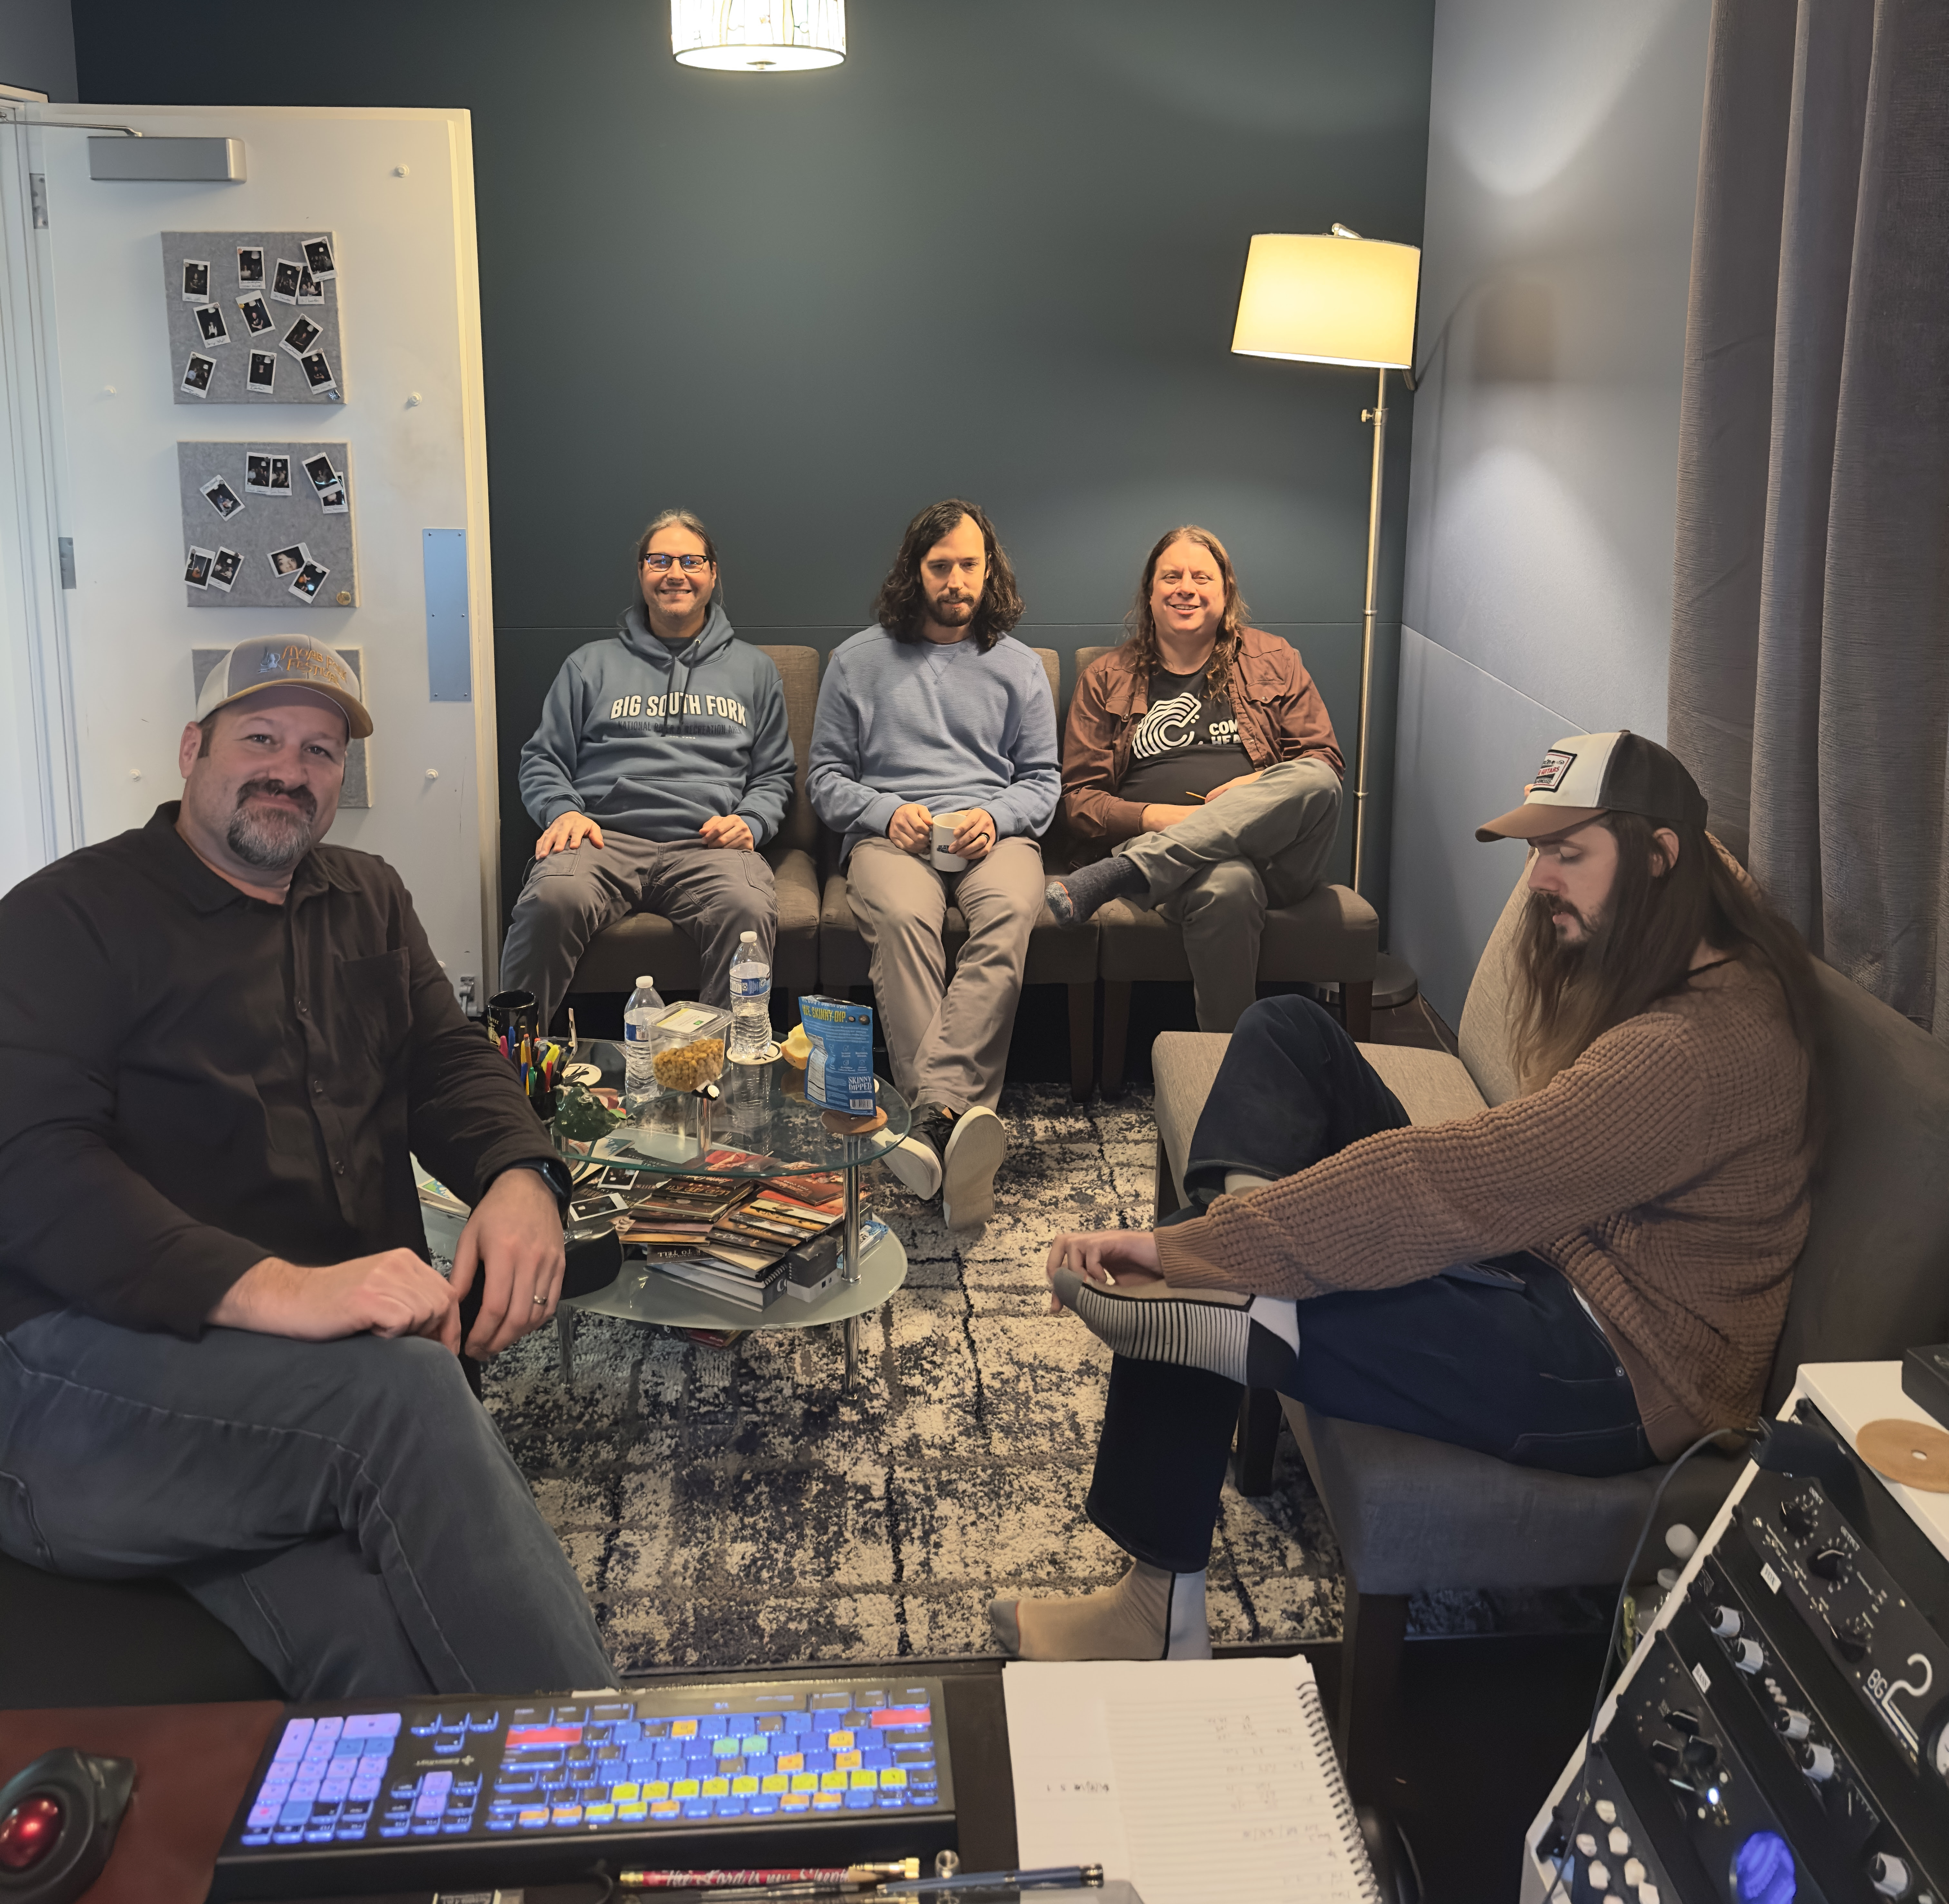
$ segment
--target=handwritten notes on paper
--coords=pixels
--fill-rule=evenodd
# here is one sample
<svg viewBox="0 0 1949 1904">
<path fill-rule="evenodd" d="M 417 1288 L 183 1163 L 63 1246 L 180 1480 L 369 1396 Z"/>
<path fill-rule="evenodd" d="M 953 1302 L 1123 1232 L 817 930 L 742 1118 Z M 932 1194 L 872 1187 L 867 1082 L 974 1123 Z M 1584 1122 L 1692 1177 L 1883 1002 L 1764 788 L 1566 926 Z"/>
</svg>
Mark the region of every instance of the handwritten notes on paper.
<svg viewBox="0 0 1949 1904">
<path fill-rule="evenodd" d="M 1129 1880 L 1148 1904 L 1207 1904 L 1215 1897 L 1280 1904 L 1370 1904 L 1376 1893 L 1321 1719 L 1310 1666 L 1299 1660 L 1009 1665 L 1004 1676 L 1021 1864 L 1030 1866 L 1102 1862 L 1109 1878 Z"/>
</svg>

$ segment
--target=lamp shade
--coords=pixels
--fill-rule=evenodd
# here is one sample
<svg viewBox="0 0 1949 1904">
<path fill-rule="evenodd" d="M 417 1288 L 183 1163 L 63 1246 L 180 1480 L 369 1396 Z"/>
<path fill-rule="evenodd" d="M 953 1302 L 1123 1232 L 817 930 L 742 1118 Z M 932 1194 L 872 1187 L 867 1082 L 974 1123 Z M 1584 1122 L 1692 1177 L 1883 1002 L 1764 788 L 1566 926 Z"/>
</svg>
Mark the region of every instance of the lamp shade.
<svg viewBox="0 0 1949 1904">
<path fill-rule="evenodd" d="M 1323 234 L 1260 234 L 1251 238 L 1231 350 L 1233 353 L 1334 364 L 1404 368 L 1411 366 L 1420 257 L 1418 247 L 1391 242 Z"/>
<path fill-rule="evenodd" d="M 677 62 L 689 66 L 731 71 L 771 72 L 828 67 L 844 62 L 846 54 L 844 0 L 671 0 L 672 47 Z"/>
</svg>

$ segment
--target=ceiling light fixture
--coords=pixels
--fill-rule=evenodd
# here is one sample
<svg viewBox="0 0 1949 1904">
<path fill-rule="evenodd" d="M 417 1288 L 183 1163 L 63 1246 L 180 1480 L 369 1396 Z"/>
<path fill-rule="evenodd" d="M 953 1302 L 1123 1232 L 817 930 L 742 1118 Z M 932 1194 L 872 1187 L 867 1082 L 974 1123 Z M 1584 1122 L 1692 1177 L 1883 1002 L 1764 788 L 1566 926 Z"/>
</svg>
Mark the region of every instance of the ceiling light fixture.
<svg viewBox="0 0 1949 1904">
<path fill-rule="evenodd" d="M 680 64 L 719 70 L 764 73 L 808 70 L 840 64 L 846 57 L 844 0 L 670 0 L 673 55 Z"/>
</svg>

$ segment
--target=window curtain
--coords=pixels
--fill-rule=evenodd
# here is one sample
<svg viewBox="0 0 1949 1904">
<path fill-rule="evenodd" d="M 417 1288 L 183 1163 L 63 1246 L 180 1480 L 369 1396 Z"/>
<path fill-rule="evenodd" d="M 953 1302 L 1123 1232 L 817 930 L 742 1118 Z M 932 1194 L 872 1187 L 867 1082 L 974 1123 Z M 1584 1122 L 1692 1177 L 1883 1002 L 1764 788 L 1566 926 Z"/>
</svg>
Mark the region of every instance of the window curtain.
<svg viewBox="0 0 1949 1904">
<path fill-rule="evenodd" d="M 1949 4 L 1925 0 L 1714 0 L 1711 23 L 1682 404 L 1668 741 L 1706 791 L 1714 831 L 1739 854 L 1817 954 L 1913 1020 L 1949 1042 L 1949 874 L 1945 873 L 1945 780 L 1949 779 Z"/>
</svg>

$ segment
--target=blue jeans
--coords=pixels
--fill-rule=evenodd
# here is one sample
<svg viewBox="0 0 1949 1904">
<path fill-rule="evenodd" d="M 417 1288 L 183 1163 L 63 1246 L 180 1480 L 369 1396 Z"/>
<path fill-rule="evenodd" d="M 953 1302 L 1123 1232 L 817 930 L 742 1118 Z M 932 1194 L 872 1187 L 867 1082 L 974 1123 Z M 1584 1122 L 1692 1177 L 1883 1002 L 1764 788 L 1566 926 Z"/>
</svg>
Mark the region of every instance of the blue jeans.
<svg viewBox="0 0 1949 1904">
<path fill-rule="evenodd" d="M 1288 1392 L 1323 1414 L 1466 1445 L 1515 1464 L 1593 1476 L 1637 1470 L 1652 1461 L 1634 1393 L 1606 1338 L 1554 1267 L 1525 1252 L 1383 1290 L 1340 1292 L 1298 1302 L 1301 1355 Z M 1190 1145 L 1186 1181 L 1194 1214 L 1220 1193 L 1229 1170 L 1286 1177 L 1369 1134 L 1407 1125 L 1407 1114 L 1332 1016 L 1308 1000 L 1280 998 L 1258 1002 L 1242 1018 Z M 1176 1573 L 1205 1567 L 1242 1389 L 1238 1384 L 1195 1368 L 1115 1358 L 1087 1512 L 1097 1526 L 1134 1557 Z"/>
<path fill-rule="evenodd" d="M 195 1343 L 61 1311 L 32 1318 L 0 1339 L 0 1549 L 54 1573 L 105 1579 L 166 1573 L 233 1630 L 294 1700 L 595 1688 L 614 1680 L 580 1583 L 454 1356 L 434 1342 L 361 1336 L 319 1344 L 216 1327 Z"/>
</svg>

